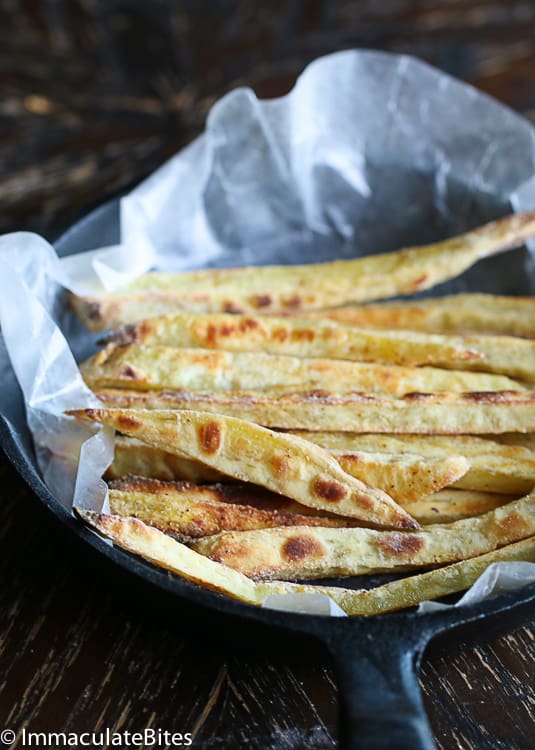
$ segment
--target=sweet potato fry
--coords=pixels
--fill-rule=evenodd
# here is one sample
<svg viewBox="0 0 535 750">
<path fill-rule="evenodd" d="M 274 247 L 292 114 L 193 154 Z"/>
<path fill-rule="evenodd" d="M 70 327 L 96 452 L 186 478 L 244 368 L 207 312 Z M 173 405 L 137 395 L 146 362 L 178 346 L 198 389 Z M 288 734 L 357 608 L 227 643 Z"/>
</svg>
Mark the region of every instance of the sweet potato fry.
<svg viewBox="0 0 535 750">
<path fill-rule="evenodd" d="M 215 312 L 224 311 L 241 312 L 258 311 L 271 313 L 323 308 L 414 293 L 456 276 L 481 259 L 520 245 L 535 233 L 535 219 L 533 212 L 512 215 L 451 239 L 422 247 L 407 248 L 396 252 L 350 260 L 300 266 L 268 266 L 260 268 L 212 269 L 175 274 L 169 273 L 150 273 L 115 292 L 84 298 L 71 297 L 72 306 L 91 330 L 99 330 L 155 315 L 183 310 L 193 312 Z"/>
<path fill-rule="evenodd" d="M 443 564 L 482 554 L 535 534 L 535 490 L 528 495 L 476 517 L 463 519 L 452 523 L 426 526 L 419 532 L 385 532 L 362 528 L 345 529 L 309 528 L 274 529 L 246 532 L 226 532 L 196 541 L 193 546 L 198 551 L 253 578 L 275 578 L 289 580 L 361 574 L 363 566 L 374 572 Z"/>
<path fill-rule="evenodd" d="M 418 524 L 384 492 L 371 488 L 344 472 L 336 461 L 321 448 L 294 436 L 280 434 L 243 420 L 189 410 L 177 411 L 140 411 L 116 409 L 86 409 L 72 414 L 88 421 L 97 421 L 110 425 L 130 436 L 139 437 L 156 447 L 169 451 L 177 450 L 181 454 L 200 461 L 221 472 L 240 480 L 249 481 L 289 497 L 307 506 L 333 512 L 367 521 L 380 526 L 392 526 L 400 528 L 417 528 Z"/>
</svg>

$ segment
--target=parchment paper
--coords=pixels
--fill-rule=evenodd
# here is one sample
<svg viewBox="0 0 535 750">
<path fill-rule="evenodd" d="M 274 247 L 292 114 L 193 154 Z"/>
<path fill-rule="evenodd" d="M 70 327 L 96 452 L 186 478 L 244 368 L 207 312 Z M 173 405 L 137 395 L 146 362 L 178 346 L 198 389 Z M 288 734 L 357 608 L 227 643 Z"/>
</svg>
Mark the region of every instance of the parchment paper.
<svg viewBox="0 0 535 750">
<path fill-rule="evenodd" d="M 152 267 L 167 270 L 250 264 L 309 262 L 389 251 L 409 244 L 420 244 L 458 233 L 510 211 L 535 207 L 535 132 L 529 123 L 479 92 L 409 57 L 366 51 L 347 51 L 319 59 L 307 67 L 287 97 L 260 102 L 249 88 L 236 89 L 214 105 L 203 134 L 120 201 L 121 244 L 61 259 L 44 239 L 25 232 L 0 237 L 0 321 L 4 342 L 0 348 L 0 377 L 5 377 L 12 366 L 21 386 L 39 463 L 48 487 L 66 507 L 106 508 L 106 486 L 100 478 L 113 456 L 113 436 L 107 428 L 92 432 L 62 415 L 66 409 L 92 406 L 98 402 L 83 382 L 71 350 L 79 351 L 90 337 L 68 322 L 62 290 L 66 288 L 81 294 L 118 288 Z M 534 254 L 521 250 L 486 261 L 435 291 L 442 293 L 467 290 L 532 295 L 535 291 Z M 499 586 L 514 587 L 535 579 L 535 565 L 508 563 L 497 566 Z M 303 603 L 311 611 L 338 614 L 331 603 Z M 479 586 L 485 597 L 492 590 Z"/>
</svg>

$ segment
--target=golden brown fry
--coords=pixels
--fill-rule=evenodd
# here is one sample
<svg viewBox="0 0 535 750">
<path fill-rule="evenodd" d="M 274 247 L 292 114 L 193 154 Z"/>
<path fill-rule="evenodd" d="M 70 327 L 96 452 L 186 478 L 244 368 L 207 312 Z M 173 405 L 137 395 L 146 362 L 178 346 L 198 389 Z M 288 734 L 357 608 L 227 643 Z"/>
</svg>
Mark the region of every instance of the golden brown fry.
<svg viewBox="0 0 535 750">
<path fill-rule="evenodd" d="M 414 393 L 399 398 L 363 393 L 340 394 L 318 391 L 272 394 L 257 392 L 206 393 L 177 391 L 158 391 L 142 392 L 119 389 L 97 389 L 96 394 L 107 406 L 136 409 L 161 409 L 165 410 L 190 409 L 237 417 L 270 427 L 287 430 L 340 431 L 371 433 L 448 434 L 481 434 L 535 431 L 535 392 L 469 392 L 461 394 L 436 394 Z"/>
<path fill-rule="evenodd" d="M 535 433 L 527 434 L 520 434 L 512 432 L 499 435 L 494 437 L 495 440 L 505 445 L 516 446 L 525 448 L 535 453 Z"/>
<path fill-rule="evenodd" d="M 423 498 L 459 480 L 470 468 L 468 461 L 463 456 L 449 456 L 438 458 L 425 458 L 415 455 L 396 455 L 384 453 L 348 452 L 329 451 L 345 471 L 371 486 L 381 488 L 401 504 Z"/>
<path fill-rule="evenodd" d="M 535 338 L 535 299 L 531 297 L 514 297 L 485 294 L 455 294 L 441 297 L 400 302 L 392 302 L 344 307 L 338 309 L 303 313 L 307 317 L 329 320 L 342 324 L 351 326 L 392 330 L 401 329 L 444 334 L 462 334 L 471 333 L 516 336 L 527 338 Z"/>
<path fill-rule="evenodd" d="M 339 451 L 373 451 L 398 454 L 443 458 L 450 456 L 463 455 L 469 459 L 470 469 L 454 485 L 461 489 L 521 495 L 527 492 L 535 485 L 535 453 L 523 447 L 503 445 L 495 441 L 472 436 L 408 435 L 401 437 L 393 435 L 314 432 L 307 431 L 294 433 L 299 436 L 316 443 L 332 453 Z"/>
<path fill-rule="evenodd" d="M 293 501 L 251 485 L 221 485 L 199 486 L 185 482 L 164 483 L 157 480 L 134 481 L 130 480 L 111 487 L 109 497 L 111 513 L 123 516 L 133 516 L 165 532 L 177 535 L 183 538 L 195 538 L 212 535 L 227 530 L 246 530 L 290 526 L 354 526 L 355 522 L 341 517 L 313 515 Z"/>
<path fill-rule="evenodd" d="M 247 482 L 240 483 L 236 482 L 199 485 L 185 481 L 164 481 L 142 476 L 127 476 L 109 482 L 110 489 L 124 493 L 131 492 L 139 492 L 147 494 L 168 495 L 177 494 L 181 497 L 191 497 L 208 502 L 250 506 L 260 510 L 272 510 L 304 516 L 315 516 L 334 519 L 336 526 L 351 520 L 327 512 L 307 507 L 289 498 Z"/>
<path fill-rule="evenodd" d="M 73 508 L 81 519 L 101 534 L 122 548 L 139 555 L 151 563 L 176 573 L 190 581 L 200 584 L 206 588 L 224 593 L 231 597 L 253 604 L 261 604 L 264 597 L 260 595 L 255 583 L 246 577 L 224 566 L 209 560 L 155 528 L 147 525 L 137 519 L 103 514 L 79 508 Z"/>
<path fill-rule="evenodd" d="M 511 379 L 498 375 L 447 370 L 428 367 L 411 368 L 352 362 L 336 359 L 305 358 L 265 354 L 260 352 L 229 352 L 200 349 L 185 349 L 162 346 L 118 345 L 111 343 L 79 367 L 86 382 L 91 388 L 122 387 L 144 390 L 156 389 L 227 390 L 253 390 L 322 388 L 326 390 L 379 392 L 400 395 L 412 391 L 438 392 L 522 390 L 523 386 Z"/>
<path fill-rule="evenodd" d="M 201 463 L 154 447 L 134 438 L 120 436 L 116 436 L 114 447 L 114 458 L 112 463 L 105 473 L 105 478 L 109 480 L 117 479 L 126 475 L 135 475 L 163 480 L 183 480 L 202 483 L 206 482 L 225 481 L 225 475 Z"/>
<path fill-rule="evenodd" d="M 157 317 L 127 326 L 110 336 L 109 342 L 119 344 L 148 344 L 152 346 L 183 347 L 240 352 L 255 352 L 296 357 L 325 358 L 407 366 L 436 365 L 454 369 L 459 362 L 477 362 L 484 355 L 465 345 L 460 337 L 451 337 L 407 331 L 376 331 L 348 327 L 321 321 L 260 316 L 239 316 L 227 314 L 210 314 L 204 315 L 178 314 L 171 316 Z"/>
<path fill-rule="evenodd" d="M 420 524 L 450 523 L 465 518 L 482 514 L 501 506 L 518 498 L 518 496 L 496 493 L 454 489 L 444 489 L 428 497 L 410 503 L 401 503 Z"/>
<path fill-rule="evenodd" d="M 119 344 L 148 344 L 152 346 L 214 348 L 238 352 L 261 352 L 277 355 L 316 358 L 327 358 L 409 366 L 434 365 L 448 369 L 469 370 L 499 374 L 531 381 L 535 380 L 535 341 L 509 336 L 450 336 L 402 330 L 390 331 L 350 327 L 322 320 L 224 315 L 179 315 L 160 317 L 127 326 L 111 336 L 111 342 Z"/>
<path fill-rule="evenodd" d="M 524 380 L 528 383 L 533 383 L 535 379 L 535 340 L 530 340 L 508 336 L 465 336 L 460 339 L 466 347 L 470 347 L 479 352 L 483 355 L 481 359 L 472 362 L 467 369 L 507 375 L 507 376 Z M 466 369 L 466 363 L 459 362 L 458 369 Z"/>
<path fill-rule="evenodd" d="M 352 591 L 347 589 L 321 586 L 313 587 L 315 592 L 328 595 L 349 615 L 369 616 L 414 606 L 424 601 L 437 599 L 469 588 L 490 565 L 497 562 L 518 561 L 535 562 L 535 536 L 488 553 L 428 572 L 393 581 L 373 589 Z M 310 587 L 303 586 L 304 593 L 310 593 Z M 299 594 L 299 584 L 295 584 L 294 591 Z"/>
<path fill-rule="evenodd" d="M 374 572 L 443 564 L 482 554 L 535 534 L 535 490 L 529 495 L 476 517 L 464 519 L 448 524 L 426 526 L 420 532 L 384 532 L 363 528 L 343 529 L 310 528 L 274 529 L 246 532 L 227 532 L 195 541 L 194 549 L 253 578 L 279 578 L 285 580 L 355 575 L 362 573 L 363 566 Z"/>
<path fill-rule="evenodd" d="M 336 461 L 321 448 L 294 436 L 279 434 L 246 421 L 197 411 L 139 411 L 116 409 L 87 409 L 70 413 L 85 420 L 101 422 L 167 451 L 176 451 L 237 479 L 248 481 L 289 497 L 307 506 L 330 511 L 367 521 L 382 526 L 392 526 L 400 528 L 415 528 L 419 525 L 384 492 L 369 487 L 344 472 Z"/>
<path fill-rule="evenodd" d="M 150 273 L 115 292 L 84 298 L 71 297 L 72 306 L 91 330 L 100 330 L 154 315 L 182 310 L 194 312 L 283 312 L 330 307 L 414 293 L 456 276 L 481 259 L 520 245 L 535 233 L 535 212 L 509 216 L 449 240 L 421 247 L 407 248 L 396 252 L 350 260 L 300 266 L 273 266 L 187 272 L 178 274 Z"/>
<path fill-rule="evenodd" d="M 414 455 L 403 455 L 397 456 L 381 453 L 351 452 L 335 452 L 329 451 L 346 472 L 366 484 L 383 490 L 400 503 L 422 498 L 451 484 L 468 471 L 470 465 L 463 456 L 452 456 L 424 458 Z M 220 474 L 198 462 L 180 458 L 131 438 L 116 438 L 114 462 L 106 474 L 108 479 L 128 475 L 137 475 L 163 479 L 185 479 L 198 482 L 213 481 L 216 473 L 216 480 L 225 479 L 224 475 Z"/>
<path fill-rule="evenodd" d="M 113 514 L 134 516 L 166 532 L 188 537 L 210 536 L 224 530 L 241 530 L 292 525 L 351 527 L 360 524 L 354 520 L 311 509 L 292 500 L 250 484 L 200 485 L 182 481 L 166 482 L 145 477 L 130 476 L 110 482 L 110 506 Z M 517 498 L 506 495 L 458 490 L 442 490 L 421 500 L 403 504 L 419 523 L 446 523 L 486 512 Z"/>
<path fill-rule="evenodd" d="M 443 568 L 389 583 L 372 590 L 355 590 L 325 586 L 313 586 L 276 581 L 256 582 L 225 566 L 217 563 L 199 554 L 153 527 L 148 526 L 138 519 L 101 514 L 91 511 L 74 508 L 78 515 L 96 531 L 128 551 L 139 555 L 150 562 L 207 588 L 221 592 L 231 597 L 259 607 L 269 596 L 284 594 L 324 594 L 329 596 L 349 615 L 370 615 L 416 605 L 421 601 L 438 598 L 468 588 L 491 563 L 501 561 L 520 560 L 535 561 L 535 538 L 526 539 L 493 552 Z"/>
</svg>

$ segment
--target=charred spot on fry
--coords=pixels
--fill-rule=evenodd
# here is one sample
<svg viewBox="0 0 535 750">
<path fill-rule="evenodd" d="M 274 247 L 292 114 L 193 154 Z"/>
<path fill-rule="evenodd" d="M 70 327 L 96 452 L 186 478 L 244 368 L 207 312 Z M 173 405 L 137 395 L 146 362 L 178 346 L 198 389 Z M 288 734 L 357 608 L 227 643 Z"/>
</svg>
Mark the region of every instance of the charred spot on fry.
<svg viewBox="0 0 535 750">
<path fill-rule="evenodd" d="M 231 301 L 225 301 L 222 306 L 223 311 L 227 313 L 239 315 L 244 313 L 243 308 Z"/>
<path fill-rule="evenodd" d="M 403 558 L 411 558 L 424 547 L 424 542 L 421 537 L 416 534 L 392 532 L 384 535 L 378 543 L 380 548 L 387 552 Z"/>
<path fill-rule="evenodd" d="M 302 560 L 308 557 L 320 557 L 325 554 L 325 550 L 322 544 L 312 536 L 303 534 L 288 539 L 283 545 L 282 550 L 282 555 L 286 558 L 293 561 Z"/>
<path fill-rule="evenodd" d="M 118 416 L 117 420 L 119 428 L 127 431 L 140 429 L 142 427 L 142 423 L 135 416 L 131 415 L 122 414 Z"/>
<path fill-rule="evenodd" d="M 314 479 L 312 486 L 312 491 L 316 496 L 329 502 L 330 503 L 340 503 L 348 494 L 347 490 L 344 486 L 337 482 L 320 477 Z"/>
<path fill-rule="evenodd" d="M 259 308 L 263 308 L 268 307 L 272 304 L 273 300 L 271 295 L 266 293 L 267 294 L 263 294 L 257 295 L 252 299 L 252 303 L 254 307 Z"/>
<path fill-rule="evenodd" d="M 199 441 L 201 449 L 205 454 L 212 455 L 218 452 L 222 439 L 222 428 L 219 422 L 214 421 L 201 425 L 199 429 Z"/>
</svg>

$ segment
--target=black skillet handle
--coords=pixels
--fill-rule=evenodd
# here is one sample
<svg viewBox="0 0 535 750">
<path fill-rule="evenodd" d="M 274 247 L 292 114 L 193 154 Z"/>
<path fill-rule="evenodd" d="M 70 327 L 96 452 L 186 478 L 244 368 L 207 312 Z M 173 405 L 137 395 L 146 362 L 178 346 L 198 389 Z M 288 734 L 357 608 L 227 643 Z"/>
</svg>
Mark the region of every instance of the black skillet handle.
<svg viewBox="0 0 535 750">
<path fill-rule="evenodd" d="M 346 750 L 433 750 L 435 746 L 423 705 L 417 674 L 422 653 L 432 633 L 416 625 L 408 628 L 386 618 L 370 619 L 366 621 L 340 622 L 327 642 L 334 660 L 338 677 L 340 714 L 340 749 Z"/>
</svg>

